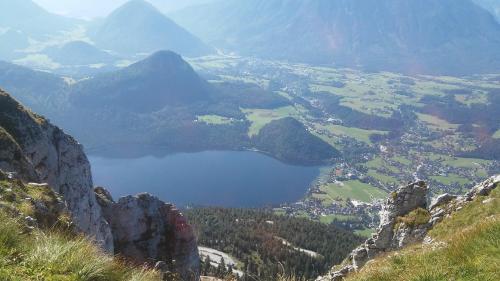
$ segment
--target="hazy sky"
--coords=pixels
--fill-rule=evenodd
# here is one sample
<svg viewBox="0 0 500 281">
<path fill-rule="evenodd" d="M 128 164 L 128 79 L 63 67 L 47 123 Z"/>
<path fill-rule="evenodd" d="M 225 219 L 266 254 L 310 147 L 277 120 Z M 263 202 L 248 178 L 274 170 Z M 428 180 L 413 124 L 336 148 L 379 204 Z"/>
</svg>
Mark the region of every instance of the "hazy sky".
<svg viewBox="0 0 500 281">
<path fill-rule="evenodd" d="M 128 1 L 126 0 L 32 0 L 46 9 L 52 12 L 69 16 L 81 18 L 87 18 L 102 17 L 107 15 L 114 9 Z M 158 8 L 164 12 L 168 12 L 173 10 L 182 8 L 191 5 L 210 1 L 212 0 L 146 0 L 152 3 Z"/>
</svg>

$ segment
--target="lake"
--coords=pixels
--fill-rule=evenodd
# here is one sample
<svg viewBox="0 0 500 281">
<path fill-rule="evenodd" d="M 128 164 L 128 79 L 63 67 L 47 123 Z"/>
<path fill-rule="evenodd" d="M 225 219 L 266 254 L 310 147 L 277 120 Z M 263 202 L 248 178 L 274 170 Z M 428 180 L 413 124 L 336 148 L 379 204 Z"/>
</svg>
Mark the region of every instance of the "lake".
<svg viewBox="0 0 500 281">
<path fill-rule="evenodd" d="M 319 175 L 319 167 L 304 167 L 285 164 L 268 156 L 255 152 L 209 151 L 194 153 L 182 153 L 159 156 L 149 156 L 133 158 L 118 158 L 106 156 L 89 156 L 95 185 L 106 187 L 112 194 L 115 200 L 122 196 L 144 192 L 150 193 L 165 201 L 173 203 L 180 207 L 189 205 L 206 206 L 237 207 L 261 207 L 274 206 L 287 202 L 294 202 L 303 197 L 309 186 Z"/>
</svg>

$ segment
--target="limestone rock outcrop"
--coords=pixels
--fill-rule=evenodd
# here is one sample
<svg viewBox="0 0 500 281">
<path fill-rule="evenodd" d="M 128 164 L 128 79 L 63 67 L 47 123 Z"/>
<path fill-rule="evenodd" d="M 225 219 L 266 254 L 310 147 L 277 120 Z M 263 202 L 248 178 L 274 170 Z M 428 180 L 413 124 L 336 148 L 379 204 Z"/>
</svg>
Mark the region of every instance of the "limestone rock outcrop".
<svg viewBox="0 0 500 281">
<path fill-rule="evenodd" d="M 426 208 L 427 204 L 426 198 L 427 188 L 425 182 L 416 182 L 400 188 L 391 194 L 382 208 L 380 212 L 380 224 L 376 233 L 370 238 L 366 240 L 364 244 L 353 250 L 346 261 L 346 265 L 339 270 L 329 272 L 327 276 L 317 278 L 322 281 L 331 280 L 342 280 L 348 273 L 359 269 L 376 256 L 383 252 L 399 248 L 421 237 L 423 232 L 420 228 L 408 227 L 404 226 L 395 228 L 399 218 L 407 215 L 411 212 L 420 208 Z"/>
<path fill-rule="evenodd" d="M 196 238 L 191 227 L 187 222 L 184 216 L 172 205 L 168 204 L 149 194 L 142 194 L 120 198 L 118 202 L 114 202 L 110 194 L 103 188 L 97 187 L 95 191 L 100 205 L 106 218 L 110 223 L 114 239 L 115 253 L 128 257 L 133 257 L 133 260 L 139 263 L 146 263 L 153 265 L 163 262 L 170 271 L 178 272 L 183 280 L 199 280 L 200 261 Z"/>
<path fill-rule="evenodd" d="M 500 185 L 500 175 L 497 175 L 477 185 L 469 192 L 464 196 L 457 196 L 445 194 L 438 196 L 432 200 L 428 207 L 427 188 L 425 182 L 418 182 L 402 187 L 390 194 L 380 213 L 381 221 L 376 233 L 363 244 L 351 252 L 342 265 L 332 270 L 326 275 L 318 278 L 317 281 L 338 281 L 342 280 L 350 273 L 358 270 L 375 257 L 382 253 L 396 250 L 411 244 L 425 241 L 430 239 L 427 235 L 428 231 L 435 225 L 454 212 L 461 209 L 464 205 L 473 200 L 478 196 L 484 196 L 489 195 L 492 190 Z"/>
<path fill-rule="evenodd" d="M 20 178 L 27 182 L 47 183 L 58 193 L 62 195 L 75 225 L 78 230 L 92 237 L 108 251 L 113 252 L 113 246 L 111 230 L 98 205 L 94 194 L 89 162 L 80 144 L 60 129 L 49 123 L 46 119 L 31 112 L 25 108 L 7 94 L 0 90 L 0 141 L 2 145 L 0 153 L 0 169 L 9 172 L 16 172 Z"/>
<path fill-rule="evenodd" d="M 70 214 L 74 229 L 92 238 L 111 254 L 118 254 L 138 263 L 147 263 L 152 266 L 159 261 L 164 261 L 169 269 L 176 270 L 186 281 L 199 280 L 199 259 L 196 238 L 191 227 L 182 215 L 175 207 L 147 194 L 126 197 L 114 202 L 106 190 L 99 188 L 94 193 L 90 165 L 81 145 L 71 137 L 42 117 L 31 112 L 5 93 L 0 90 L 0 172 L 0 178 L 15 178 L 20 183 L 27 183 L 31 186 L 43 186 L 53 190 L 55 194 L 62 197 L 60 208 Z M 36 213 L 42 214 L 39 218 L 29 218 L 33 225 L 38 222 L 43 222 L 43 213 L 49 206 L 34 202 Z"/>
</svg>

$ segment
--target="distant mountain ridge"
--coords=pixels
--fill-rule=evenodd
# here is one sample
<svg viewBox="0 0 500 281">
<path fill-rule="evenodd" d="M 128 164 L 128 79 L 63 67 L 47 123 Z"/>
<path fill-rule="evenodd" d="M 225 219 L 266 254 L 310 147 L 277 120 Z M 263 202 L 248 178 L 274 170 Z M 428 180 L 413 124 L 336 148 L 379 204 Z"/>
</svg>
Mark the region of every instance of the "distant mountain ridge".
<svg viewBox="0 0 500 281">
<path fill-rule="evenodd" d="M 67 65 L 83 65 L 105 63 L 113 61 L 115 58 L 111 55 L 105 52 L 86 42 L 82 41 L 73 41 L 65 44 L 63 46 L 50 48 L 44 51 L 51 59 L 59 63 Z"/>
<path fill-rule="evenodd" d="M 387 70 L 409 73 L 444 74 L 458 75 L 476 73 L 494 72 L 500 70 L 500 25 L 483 9 L 468 0 L 411 0 L 407 1 L 391 0 L 341 0 L 337 1 L 321 0 L 250 0 L 228 1 L 224 0 L 192 8 L 188 8 L 172 15 L 175 20 L 209 43 L 227 51 L 245 55 L 318 64 L 329 64 L 373 70 Z"/>
<path fill-rule="evenodd" d="M 159 11 L 152 5 L 142 0 L 132 0 L 123 5 L 108 16 L 92 35 L 92 39 L 96 42 L 97 46 L 101 48 L 114 51 L 121 54 L 131 55 L 145 53 L 151 53 L 162 50 L 171 50 L 185 56 L 199 56 L 213 53 L 215 50 L 210 47 L 168 18 Z"/>
<path fill-rule="evenodd" d="M 487 10 L 491 12 L 498 22 L 500 23 L 500 0 L 472 0 L 476 3 Z"/>
<path fill-rule="evenodd" d="M 54 14 L 48 12 L 30 0 L 0 0 L 0 27 L 5 28 L 9 28 L 20 31 L 34 38 L 41 38 L 59 31 L 68 30 L 75 27 L 79 21 Z"/>
</svg>

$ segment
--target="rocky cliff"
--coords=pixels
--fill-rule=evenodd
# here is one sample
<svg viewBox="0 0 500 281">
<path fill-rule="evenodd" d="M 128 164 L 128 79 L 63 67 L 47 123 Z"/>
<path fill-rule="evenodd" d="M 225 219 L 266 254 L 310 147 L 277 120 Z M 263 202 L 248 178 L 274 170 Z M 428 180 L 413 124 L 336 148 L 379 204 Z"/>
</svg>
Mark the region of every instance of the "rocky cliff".
<svg viewBox="0 0 500 281">
<path fill-rule="evenodd" d="M 168 204 L 149 194 L 142 194 L 120 198 L 118 202 L 114 202 L 110 194 L 105 189 L 98 187 L 95 191 L 105 217 L 110 222 L 115 244 L 115 253 L 127 256 L 132 256 L 137 262 L 154 264 L 163 263 L 162 270 L 178 271 L 183 280 L 195 280 L 199 278 L 200 259 L 198 252 L 197 244 L 193 230 L 179 211 L 173 205 Z"/>
<path fill-rule="evenodd" d="M 401 249 L 411 244 L 420 243 L 431 243 L 432 239 L 428 236 L 428 232 L 445 218 L 449 217 L 480 196 L 488 196 L 494 188 L 500 185 L 500 174 L 477 185 L 469 192 L 461 197 L 448 194 L 444 194 L 429 200 L 427 196 L 427 185 L 423 182 L 417 182 L 400 188 L 391 194 L 382 208 L 380 213 L 381 221 L 376 233 L 353 251 L 341 265 L 335 267 L 325 276 L 318 278 L 317 281 L 338 281 L 348 277 L 350 273 L 357 272 L 365 265 L 382 254 Z"/>
<path fill-rule="evenodd" d="M 126 197 L 114 202 L 108 192 L 101 187 L 94 191 L 89 163 L 80 144 L 44 118 L 29 111 L 0 89 L 0 169 L 25 183 L 42 183 L 53 188 L 56 193 L 61 195 L 76 230 L 91 237 L 109 252 L 118 254 L 139 264 L 146 263 L 153 265 L 158 262 L 162 262 L 172 271 L 178 271 L 185 280 L 195 280 L 199 278 L 199 261 L 196 238 L 192 230 L 181 213 L 172 206 L 152 196 L 146 194 Z"/>
<path fill-rule="evenodd" d="M 92 237 L 108 251 L 113 252 L 113 244 L 111 230 L 98 205 L 94 194 L 89 162 L 81 146 L 71 137 L 58 128 L 52 125 L 44 118 L 30 112 L 4 92 L 0 90 L 0 137 L 2 145 L 0 151 L 0 169 L 10 172 L 16 172 L 19 178 L 28 182 L 48 183 L 55 191 L 63 196 L 68 209 L 71 213 L 73 221 L 78 230 Z"/>
</svg>

